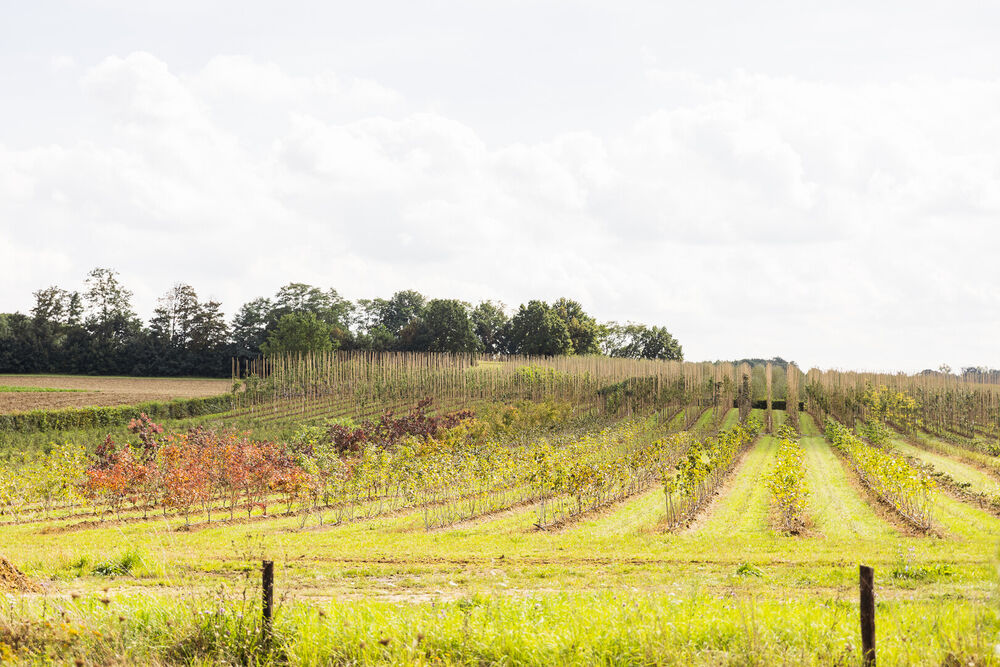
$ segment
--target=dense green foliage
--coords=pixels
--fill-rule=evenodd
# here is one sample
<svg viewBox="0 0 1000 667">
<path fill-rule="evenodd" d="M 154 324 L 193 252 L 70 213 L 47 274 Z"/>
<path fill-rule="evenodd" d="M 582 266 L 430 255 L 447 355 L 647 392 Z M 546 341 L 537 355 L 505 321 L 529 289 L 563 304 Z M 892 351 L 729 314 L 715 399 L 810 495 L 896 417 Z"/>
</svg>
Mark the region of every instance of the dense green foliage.
<svg viewBox="0 0 1000 667">
<path fill-rule="evenodd" d="M 546 355 L 550 356 L 569 354 L 573 353 L 573 343 L 567 324 L 551 306 L 542 301 L 534 300 L 521 306 L 518 312 L 511 318 L 506 334 L 508 352 L 532 355 Z"/>
<path fill-rule="evenodd" d="M 762 422 L 752 414 L 745 421 L 710 438 L 692 442 L 685 449 L 685 455 L 673 465 L 660 465 L 660 476 L 664 486 L 668 525 L 675 527 L 692 518 L 695 513 L 703 507 L 742 453 L 755 441 L 762 428 Z"/>
<path fill-rule="evenodd" d="M 486 300 L 476 306 L 454 299 L 429 299 L 415 290 L 400 290 L 390 297 L 347 301 L 334 289 L 325 290 L 299 282 L 282 286 L 273 298 L 256 298 L 241 306 L 228 323 L 218 301 L 201 301 L 192 286 L 178 283 L 161 298 L 147 326 L 143 326 L 131 304 L 132 296 L 111 269 L 96 269 L 89 274 L 84 293 L 51 287 L 34 292 L 36 303 L 30 314 L 0 313 L 0 373 L 50 373 L 169 376 L 228 376 L 232 358 L 249 359 L 264 354 L 321 352 L 333 349 L 356 350 L 538 355 L 599 354 L 630 358 L 681 359 L 681 347 L 662 326 L 600 324 L 576 301 L 562 297 L 552 304 L 531 300 L 510 317 L 502 304 Z"/>
<path fill-rule="evenodd" d="M 231 396 L 227 394 L 219 396 L 147 402 L 134 405 L 116 406 L 98 406 L 52 410 L 37 410 L 26 412 L 0 415 L 0 432 L 64 431 L 117 426 L 123 425 L 145 413 L 153 419 L 180 419 L 224 412 L 231 408 Z"/>
<path fill-rule="evenodd" d="M 829 418 L 826 423 L 826 438 L 844 454 L 863 483 L 875 494 L 917 527 L 926 530 L 933 526 L 932 510 L 935 482 L 925 470 L 913 467 L 899 455 L 865 443 L 856 437 L 848 428 Z"/>
<path fill-rule="evenodd" d="M 476 353 L 482 345 L 476 335 L 467 305 L 455 299 L 431 299 L 419 314 L 410 321 L 399 334 L 399 347 L 406 350 L 451 353 Z"/>
<path fill-rule="evenodd" d="M 683 359 L 682 348 L 676 339 L 669 333 L 665 327 L 651 327 L 640 324 L 630 323 L 623 325 L 612 323 L 606 326 L 602 343 L 605 353 L 613 357 L 677 360 Z"/>
<path fill-rule="evenodd" d="M 804 453 L 799 443 L 797 434 L 790 427 L 782 426 L 778 433 L 778 447 L 775 464 L 766 481 L 771 494 L 778 528 L 787 532 L 798 533 L 806 526 L 806 510 L 809 493 L 805 480 L 806 474 L 804 462 Z"/>
<path fill-rule="evenodd" d="M 330 326 L 316 317 L 315 313 L 292 313 L 282 316 L 268 338 L 261 345 L 261 353 L 268 355 L 297 353 L 324 352 L 333 349 Z"/>
</svg>

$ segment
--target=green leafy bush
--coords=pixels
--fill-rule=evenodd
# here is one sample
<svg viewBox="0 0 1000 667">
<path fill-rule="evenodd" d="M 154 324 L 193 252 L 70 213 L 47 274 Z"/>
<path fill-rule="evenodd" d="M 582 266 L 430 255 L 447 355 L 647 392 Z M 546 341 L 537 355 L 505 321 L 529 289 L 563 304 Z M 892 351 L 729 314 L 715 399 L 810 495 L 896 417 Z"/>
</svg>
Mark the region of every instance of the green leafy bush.
<svg viewBox="0 0 1000 667">
<path fill-rule="evenodd" d="M 38 410 L 0 415 L 0 432 L 28 432 L 57 430 L 64 431 L 125 425 L 144 413 L 153 419 L 181 419 L 229 411 L 232 406 L 232 397 L 228 394 L 208 397 L 152 402 L 121 406 L 98 406 L 52 410 Z"/>
</svg>

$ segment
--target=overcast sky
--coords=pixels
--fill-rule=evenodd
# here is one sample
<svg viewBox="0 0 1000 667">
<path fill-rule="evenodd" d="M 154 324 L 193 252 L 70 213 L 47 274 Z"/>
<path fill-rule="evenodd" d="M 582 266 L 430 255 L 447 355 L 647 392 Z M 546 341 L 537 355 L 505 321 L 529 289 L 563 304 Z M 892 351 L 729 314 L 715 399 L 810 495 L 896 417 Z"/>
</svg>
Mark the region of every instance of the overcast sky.
<svg viewBox="0 0 1000 667">
<path fill-rule="evenodd" d="M 77 290 L 93 266 L 116 267 L 144 318 L 171 284 L 185 281 L 232 313 L 244 302 L 294 280 L 335 288 L 348 299 L 389 295 L 400 288 L 467 300 L 498 299 L 513 307 L 532 298 L 574 297 L 599 319 L 665 325 L 679 339 L 689 360 L 781 355 L 804 366 L 917 370 L 940 365 L 1000 365 L 1000 4 L 977 2 L 473 2 L 214 2 L 112 0 L 65 3 L 0 1 L 0 312 L 31 309 L 32 291 L 53 284 Z"/>
</svg>

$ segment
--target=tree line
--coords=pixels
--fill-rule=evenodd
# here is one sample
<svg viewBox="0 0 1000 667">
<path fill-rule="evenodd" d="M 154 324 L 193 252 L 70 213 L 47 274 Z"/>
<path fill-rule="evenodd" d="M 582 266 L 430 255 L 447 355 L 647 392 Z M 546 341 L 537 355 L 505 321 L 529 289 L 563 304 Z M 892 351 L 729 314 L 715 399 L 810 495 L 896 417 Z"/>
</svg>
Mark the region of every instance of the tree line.
<svg viewBox="0 0 1000 667">
<path fill-rule="evenodd" d="M 200 299 L 192 285 L 177 284 L 159 299 L 149 323 L 142 323 L 132 305 L 132 295 L 112 269 L 96 268 L 88 274 L 83 291 L 70 291 L 54 286 L 33 292 L 35 303 L 30 313 L 0 313 L 0 373 L 53 373 L 161 376 L 229 376 L 231 357 L 250 358 L 268 354 L 337 350 L 421 351 L 499 355 L 602 355 L 633 358 L 682 359 L 682 348 L 666 328 L 633 323 L 598 323 L 578 302 L 564 297 L 551 303 L 534 299 L 510 313 L 501 303 L 487 300 L 475 305 L 455 299 L 429 299 L 415 290 L 400 290 L 388 298 L 346 300 L 336 291 L 302 283 L 287 283 L 271 298 L 259 297 L 244 304 L 228 322 L 218 301 Z"/>
</svg>

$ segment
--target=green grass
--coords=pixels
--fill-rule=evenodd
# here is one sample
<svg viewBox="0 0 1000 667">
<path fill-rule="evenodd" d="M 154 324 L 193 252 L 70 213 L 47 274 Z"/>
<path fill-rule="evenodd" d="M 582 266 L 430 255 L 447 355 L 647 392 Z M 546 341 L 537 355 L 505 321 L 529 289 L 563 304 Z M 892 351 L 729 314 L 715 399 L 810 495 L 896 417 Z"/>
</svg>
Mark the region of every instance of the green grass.
<svg viewBox="0 0 1000 667">
<path fill-rule="evenodd" d="M 292 664 L 340 664 L 438 662 L 461 664 L 736 664 L 857 664 L 857 565 L 875 566 L 878 601 L 879 659 L 884 664 L 942 664 L 949 654 L 963 663 L 996 664 L 993 649 L 999 630 L 996 597 L 999 520 L 967 504 L 944 497 L 934 511 L 946 534 L 945 538 L 903 535 L 874 511 L 869 501 L 851 486 L 846 470 L 807 415 L 801 415 L 813 533 L 791 537 L 769 530 L 764 476 L 773 462 L 774 438 L 763 436 L 742 460 L 724 494 L 718 496 L 698 529 L 669 534 L 658 527 L 665 510 L 662 488 L 657 486 L 554 531 L 535 530 L 535 506 L 525 505 L 448 529 L 424 531 L 420 510 L 301 531 L 297 517 L 180 530 L 183 519 L 99 525 L 52 533 L 79 519 L 0 527 L 0 551 L 29 575 L 49 582 L 49 594 L 0 607 L 0 640 L 20 623 L 52 617 L 54 630 L 36 622 L 23 632 L 58 635 L 61 609 L 74 622 L 103 633 L 68 645 L 63 660 L 84 654 L 92 663 L 163 662 L 239 663 L 253 644 L 252 633 L 238 623 L 257 612 L 242 606 L 243 592 L 257 600 L 253 586 L 262 557 L 276 560 L 279 603 L 275 640 L 278 657 Z M 892 576 L 905 570 L 921 576 Z"/>
<path fill-rule="evenodd" d="M 713 420 L 715 416 L 714 410 L 710 408 L 702 411 L 702 412 L 690 430 L 699 434 L 706 434 L 713 430 Z"/>
<path fill-rule="evenodd" d="M 720 430 L 726 430 L 735 426 L 739 420 L 739 413 L 738 409 L 732 408 L 726 414 L 720 426 Z"/>
<path fill-rule="evenodd" d="M 755 534 L 768 530 L 768 514 L 769 492 L 763 479 L 771 470 L 777 445 L 776 439 L 771 436 L 762 436 L 744 457 L 735 473 L 735 479 L 729 491 L 710 508 L 711 518 L 697 529 L 702 532 L 714 535 L 735 536 L 742 534 Z"/>
<path fill-rule="evenodd" d="M 803 413 L 799 416 L 803 435 L 800 442 L 805 454 L 806 485 L 811 494 L 808 503 L 808 511 L 814 522 L 814 530 L 829 540 L 853 541 L 858 539 L 869 540 L 892 540 L 898 537 L 897 531 L 875 513 L 868 501 L 852 488 L 848 480 L 848 473 L 826 440 L 819 432 L 810 415 Z"/>
<path fill-rule="evenodd" d="M 918 448 L 901 440 L 897 439 L 892 442 L 894 447 L 907 456 L 913 457 L 929 465 L 937 471 L 946 473 L 959 483 L 969 484 L 970 491 L 995 495 L 1000 495 L 1000 481 L 996 477 L 986 473 L 976 467 L 936 452 Z"/>
<path fill-rule="evenodd" d="M 912 437 L 912 443 L 918 445 L 919 449 L 930 451 L 989 470 L 996 477 L 1000 480 L 1000 458 L 992 456 L 982 452 L 970 450 L 923 433 L 915 433 Z"/>
<path fill-rule="evenodd" d="M 0 393 L 43 393 L 66 392 L 83 392 L 86 390 L 78 389 L 54 388 L 25 386 L 18 386 L 0 385 Z"/>
<path fill-rule="evenodd" d="M 270 648 L 262 646 L 258 604 L 244 601 L 238 590 L 180 601 L 144 596 L 91 596 L 61 602 L 58 609 L 33 603 L 0 612 L 0 646 L 32 646 L 38 654 L 56 656 L 53 662 L 113 665 L 144 663 L 203 664 L 269 663 L 303 665 L 357 664 L 556 665 L 805 665 L 858 664 L 857 610 L 847 596 L 824 600 L 765 600 L 736 580 L 726 598 L 692 592 L 672 597 L 617 593 L 536 595 L 520 598 L 472 595 L 446 602 L 403 604 L 376 601 L 326 602 L 294 601 L 279 605 Z M 878 662 L 889 665 L 994 664 L 993 651 L 1000 622 L 994 609 L 969 607 L 951 599 L 915 603 L 879 602 L 877 613 Z M 50 618 L 48 625 L 27 620 Z"/>
</svg>

